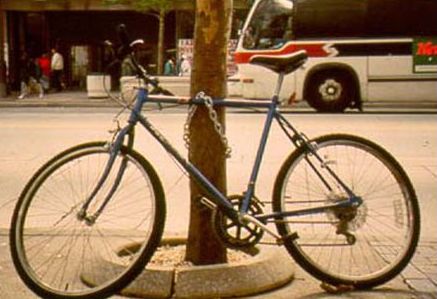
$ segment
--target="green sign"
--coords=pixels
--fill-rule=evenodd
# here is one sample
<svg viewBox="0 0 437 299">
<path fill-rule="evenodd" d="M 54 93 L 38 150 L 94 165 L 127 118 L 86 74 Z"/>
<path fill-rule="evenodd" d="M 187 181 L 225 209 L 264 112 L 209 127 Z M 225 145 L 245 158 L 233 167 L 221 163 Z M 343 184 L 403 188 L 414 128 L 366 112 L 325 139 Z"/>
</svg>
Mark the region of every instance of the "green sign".
<svg viewBox="0 0 437 299">
<path fill-rule="evenodd" d="M 413 44 L 413 73 L 437 73 L 437 40 L 436 36 L 431 38 L 420 38 L 414 39 Z"/>
</svg>

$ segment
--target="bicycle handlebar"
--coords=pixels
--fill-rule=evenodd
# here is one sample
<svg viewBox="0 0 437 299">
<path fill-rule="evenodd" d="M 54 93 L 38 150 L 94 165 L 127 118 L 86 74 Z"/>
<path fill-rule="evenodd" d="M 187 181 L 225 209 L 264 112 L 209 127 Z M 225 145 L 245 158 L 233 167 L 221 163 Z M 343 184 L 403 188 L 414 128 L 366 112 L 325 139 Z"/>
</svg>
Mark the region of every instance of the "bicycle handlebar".
<svg viewBox="0 0 437 299">
<path fill-rule="evenodd" d="M 127 29 L 125 24 L 119 24 L 116 29 L 120 45 L 116 50 L 113 44 L 109 41 L 105 41 L 104 44 L 112 49 L 112 50 L 115 55 L 117 60 L 122 61 L 127 56 L 129 56 L 131 60 L 135 70 L 136 74 L 139 78 L 143 79 L 145 83 L 153 86 L 152 93 L 158 93 L 166 95 L 174 95 L 171 92 L 161 87 L 158 79 L 150 76 L 146 72 L 140 65 L 133 54 L 133 44 L 128 34 Z"/>
</svg>

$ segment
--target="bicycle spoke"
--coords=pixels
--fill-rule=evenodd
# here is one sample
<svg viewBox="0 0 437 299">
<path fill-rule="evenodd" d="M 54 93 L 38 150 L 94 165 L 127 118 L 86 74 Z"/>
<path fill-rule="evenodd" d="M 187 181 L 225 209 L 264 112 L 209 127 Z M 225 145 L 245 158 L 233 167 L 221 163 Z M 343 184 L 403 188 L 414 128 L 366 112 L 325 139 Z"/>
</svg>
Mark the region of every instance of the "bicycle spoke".
<svg viewBox="0 0 437 299">
<path fill-rule="evenodd" d="M 316 140 L 317 153 L 331 169 L 364 202 L 358 207 L 336 207 L 328 209 L 322 213 L 303 215 L 295 219 L 282 219 L 276 222 L 279 230 L 285 235 L 296 230 L 298 237 L 293 243 L 285 244 L 297 261 L 306 261 L 299 264 L 322 279 L 337 283 L 352 283 L 358 286 L 370 286 L 379 284 L 391 278 L 402 270 L 409 261 L 417 243 L 419 214 L 414 192 L 408 179 L 400 167 L 389 154 L 369 141 L 349 135 L 329 135 Z M 289 158 L 282 168 L 275 186 L 275 199 L 274 206 L 276 211 L 289 211 L 307 209 L 329 205 L 348 198 L 347 192 L 323 169 L 319 162 L 309 165 L 303 148 Z M 320 173 L 331 188 L 327 189 L 318 176 Z"/>
<path fill-rule="evenodd" d="M 108 159 L 108 153 L 103 143 L 90 143 L 67 151 L 45 165 L 31 181 L 30 185 L 22 195 L 14 215 L 15 222 L 11 237 L 13 244 L 11 248 L 16 265 L 22 268 L 21 275 L 28 276 L 25 281 L 32 289 L 43 297 L 50 297 L 52 293 L 65 298 L 93 294 L 107 294 L 107 290 L 120 288 L 124 286 L 119 283 L 124 276 L 138 274 L 150 258 L 162 233 L 163 220 L 157 221 L 158 213 L 163 211 L 162 191 L 155 174 L 146 161 L 134 153 L 129 152 L 122 158 L 127 158 L 128 166 L 117 188 L 94 223 L 85 222 L 77 215 L 83 203 L 94 189 L 99 180 Z M 114 182 L 122 159 L 116 160 L 107 178 L 92 200 L 87 210 L 87 216 L 94 215 L 100 208 Z M 138 244 L 138 250 L 130 253 L 129 258 L 121 256 L 119 252 L 123 247 Z M 153 246 L 144 246 L 150 243 L 153 237 Z"/>
</svg>

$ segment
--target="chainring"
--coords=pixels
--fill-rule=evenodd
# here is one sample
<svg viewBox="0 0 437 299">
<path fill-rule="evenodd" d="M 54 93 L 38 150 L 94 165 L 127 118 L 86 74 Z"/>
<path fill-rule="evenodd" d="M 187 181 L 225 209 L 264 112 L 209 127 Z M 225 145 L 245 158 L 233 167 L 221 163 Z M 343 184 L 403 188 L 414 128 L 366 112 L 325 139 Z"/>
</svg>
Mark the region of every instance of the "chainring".
<svg viewBox="0 0 437 299">
<path fill-rule="evenodd" d="M 218 208 L 213 214 L 212 219 L 216 234 L 225 246 L 229 248 L 243 250 L 248 249 L 257 244 L 262 237 L 264 232 L 261 228 L 252 223 L 243 223 L 237 220 L 230 219 Z M 255 196 L 252 199 L 247 213 L 252 216 L 258 215 L 263 213 L 262 204 Z M 228 198 L 232 205 L 239 210 L 243 202 L 244 196 L 240 195 L 230 195 Z"/>
</svg>

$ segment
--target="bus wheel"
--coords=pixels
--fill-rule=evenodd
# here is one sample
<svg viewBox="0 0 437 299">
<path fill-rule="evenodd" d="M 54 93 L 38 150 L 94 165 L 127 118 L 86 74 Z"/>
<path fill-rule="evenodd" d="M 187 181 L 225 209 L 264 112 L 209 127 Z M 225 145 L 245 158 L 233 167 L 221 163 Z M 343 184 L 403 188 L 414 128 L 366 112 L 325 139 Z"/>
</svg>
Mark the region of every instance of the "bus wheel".
<svg viewBox="0 0 437 299">
<path fill-rule="evenodd" d="M 354 95 L 352 82 L 349 76 L 341 72 L 320 72 L 313 75 L 306 91 L 306 99 L 310 106 L 311 106 L 320 112 L 343 112 L 353 101 L 353 95 Z"/>
</svg>

